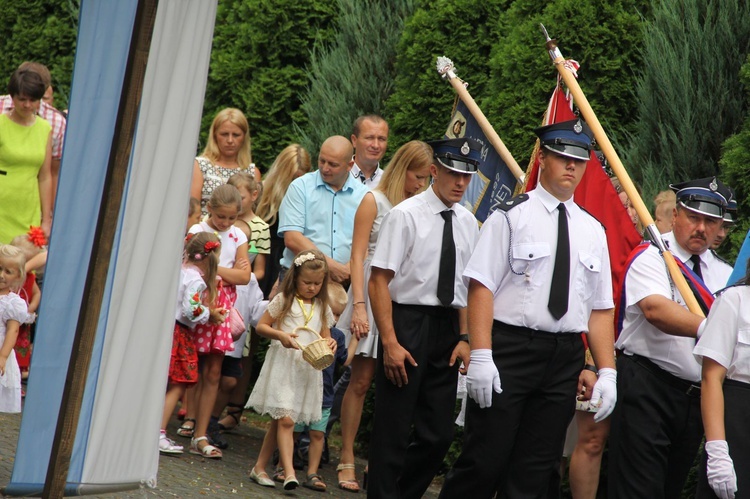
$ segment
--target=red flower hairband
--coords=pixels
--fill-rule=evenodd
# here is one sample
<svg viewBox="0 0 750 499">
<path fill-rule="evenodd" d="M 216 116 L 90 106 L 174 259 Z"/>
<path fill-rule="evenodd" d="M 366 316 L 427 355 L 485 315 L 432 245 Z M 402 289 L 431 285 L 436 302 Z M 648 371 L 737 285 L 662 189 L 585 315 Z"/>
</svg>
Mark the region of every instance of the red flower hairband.
<svg viewBox="0 0 750 499">
<path fill-rule="evenodd" d="M 217 241 L 209 241 L 204 244 L 204 252 L 207 253 L 220 246 L 220 243 Z"/>
<path fill-rule="evenodd" d="M 37 226 L 31 226 L 27 234 L 28 238 L 36 247 L 42 248 L 47 245 L 47 239 L 41 227 Z"/>
</svg>

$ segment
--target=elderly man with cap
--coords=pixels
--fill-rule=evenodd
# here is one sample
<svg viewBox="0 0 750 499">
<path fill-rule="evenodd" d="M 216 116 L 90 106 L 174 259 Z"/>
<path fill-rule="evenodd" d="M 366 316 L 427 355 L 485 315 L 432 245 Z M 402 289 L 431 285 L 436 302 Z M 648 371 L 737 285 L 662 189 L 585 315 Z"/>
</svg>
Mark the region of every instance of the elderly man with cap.
<svg viewBox="0 0 750 499">
<path fill-rule="evenodd" d="M 430 142 L 434 155 L 430 170 L 434 183 L 423 192 L 398 204 L 384 217 L 373 257 L 368 291 L 381 342 L 377 357 L 375 410 L 370 450 L 368 497 L 393 499 L 406 498 L 421 498 L 437 472 L 452 441 L 458 370 L 461 361 L 468 366 L 469 352 L 466 307 L 467 290 L 461 276 L 478 238 L 478 225 L 473 215 L 458 203 L 479 165 L 481 146 L 475 140 L 467 138 Z"/>
<path fill-rule="evenodd" d="M 622 329 L 615 346 L 621 351 L 617 363 L 620 379 L 617 409 L 613 415 L 609 452 L 609 498 L 679 498 L 703 435 L 700 401 L 701 369 L 693 354 L 696 339 L 705 319 L 687 310 L 682 297 L 671 280 L 664 261 L 655 245 L 644 244 L 634 250 L 625 276 L 619 323 Z M 714 177 L 669 186 L 676 192 L 677 203 L 672 231 L 663 235 L 663 241 L 678 262 L 702 307 L 710 306 L 712 294 L 724 287 L 730 270 L 708 250 L 722 225 L 727 200 L 721 193 L 722 186 Z"/>
<path fill-rule="evenodd" d="M 491 498 L 496 492 L 501 498 L 544 497 L 562 451 L 567 426 L 574 414 L 579 375 L 584 365 L 584 349 L 581 332 L 588 332 L 589 345 L 600 375 L 591 395 L 594 403 L 600 406 L 596 421 L 605 418 L 613 409 L 616 396 L 616 374 L 614 367 L 612 284 L 606 238 L 603 225 L 573 202 L 573 194 L 584 173 L 591 150 L 592 133 L 584 121 L 578 119 L 536 129 L 541 145 L 539 152 L 539 184 L 535 190 L 507 201 L 483 225 L 478 244 L 463 274 L 469 282 L 468 308 L 471 355 L 467 378 L 468 402 L 463 450 L 447 477 L 440 498 Z"/>
</svg>

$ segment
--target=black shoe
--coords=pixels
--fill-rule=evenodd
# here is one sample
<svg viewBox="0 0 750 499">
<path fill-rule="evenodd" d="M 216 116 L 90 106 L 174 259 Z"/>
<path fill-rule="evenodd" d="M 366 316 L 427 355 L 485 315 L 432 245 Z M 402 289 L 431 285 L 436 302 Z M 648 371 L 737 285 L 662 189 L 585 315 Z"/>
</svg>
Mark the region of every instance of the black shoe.
<svg viewBox="0 0 750 499">
<path fill-rule="evenodd" d="M 210 444 L 218 448 L 223 450 L 229 448 L 229 443 L 222 437 L 217 418 L 215 418 L 212 416 L 207 429 L 207 436 Z"/>
</svg>

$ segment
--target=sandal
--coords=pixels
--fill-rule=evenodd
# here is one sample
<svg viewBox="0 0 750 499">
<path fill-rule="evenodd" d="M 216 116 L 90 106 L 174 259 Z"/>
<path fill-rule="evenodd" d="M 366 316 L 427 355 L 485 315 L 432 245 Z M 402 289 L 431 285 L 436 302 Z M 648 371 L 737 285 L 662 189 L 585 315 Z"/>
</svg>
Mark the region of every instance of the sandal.
<svg viewBox="0 0 750 499">
<path fill-rule="evenodd" d="M 324 492 L 326 491 L 327 487 L 325 483 L 320 475 L 316 473 L 312 474 L 307 474 L 306 480 L 303 484 L 304 487 L 312 490 Z"/>
<path fill-rule="evenodd" d="M 236 428 L 240 423 L 242 415 L 244 411 L 244 406 L 241 404 L 233 403 L 229 402 L 227 405 L 226 415 L 218 424 L 221 431 L 226 432 L 230 431 Z M 228 425 L 223 422 L 230 418 L 234 420 L 234 424 Z"/>
<path fill-rule="evenodd" d="M 183 453 L 183 446 L 177 444 L 172 440 L 167 437 L 165 433 L 160 433 L 159 443 L 158 447 L 161 454 L 168 455 L 175 455 Z"/>
<path fill-rule="evenodd" d="M 180 436 L 188 438 L 192 438 L 194 434 L 194 428 L 196 420 L 192 418 L 185 418 L 183 424 L 177 429 L 176 434 Z"/>
<path fill-rule="evenodd" d="M 218 419 L 212 415 L 210 419 L 206 434 L 208 437 L 210 444 L 218 448 L 223 450 L 229 448 L 229 443 L 221 436 L 221 432 L 219 428 Z"/>
<path fill-rule="evenodd" d="M 358 493 L 360 490 L 359 482 L 356 479 L 344 480 L 339 479 L 338 483 L 338 487 L 341 489 L 349 492 Z M 337 473 L 346 470 L 355 470 L 355 463 L 348 464 L 340 463 L 336 469 Z"/>
<path fill-rule="evenodd" d="M 275 482 L 284 483 L 285 481 L 285 474 L 283 468 L 279 465 L 275 470 L 274 474 L 272 478 Z"/>
<path fill-rule="evenodd" d="M 189 449 L 190 454 L 199 455 L 211 459 L 222 459 L 222 453 L 219 449 L 212 445 L 208 443 L 208 439 L 205 435 L 201 437 L 191 439 L 190 451 Z M 199 447 L 198 443 L 202 441 L 206 441 L 206 445 Z"/>
</svg>

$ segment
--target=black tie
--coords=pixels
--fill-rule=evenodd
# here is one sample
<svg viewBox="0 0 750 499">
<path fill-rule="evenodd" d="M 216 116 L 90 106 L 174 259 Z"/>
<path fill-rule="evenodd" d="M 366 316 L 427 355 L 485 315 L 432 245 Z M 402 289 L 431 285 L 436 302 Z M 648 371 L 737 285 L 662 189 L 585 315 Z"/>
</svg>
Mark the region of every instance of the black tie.
<svg viewBox="0 0 750 499">
<path fill-rule="evenodd" d="M 450 306 L 453 301 L 454 295 L 454 285 L 456 261 L 456 251 L 452 227 L 452 210 L 446 210 L 440 213 L 444 220 L 443 234 L 437 290 L 437 297 L 444 306 Z"/>
<path fill-rule="evenodd" d="M 570 250 L 568 226 L 565 205 L 561 202 L 558 206 L 558 235 L 555 261 L 548 304 L 548 308 L 552 316 L 559 321 L 566 313 L 568 309 L 570 265 Z"/>
<path fill-rule="evenodd" d="M 701 263 L 701 259 L 699 255 L 691 255 L 690 259 L 693 265 L 693 270 L 696 275 L 703 281 L 703 278 L 700 263 Z"/>
</svg>

